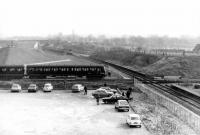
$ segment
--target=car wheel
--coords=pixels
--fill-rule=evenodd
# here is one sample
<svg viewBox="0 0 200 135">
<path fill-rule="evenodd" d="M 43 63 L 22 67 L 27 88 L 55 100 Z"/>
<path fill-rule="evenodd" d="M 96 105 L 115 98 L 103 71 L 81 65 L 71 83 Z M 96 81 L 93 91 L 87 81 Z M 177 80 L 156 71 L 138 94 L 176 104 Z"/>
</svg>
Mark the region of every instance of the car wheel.
<svg viewBox="0 0 200 135">
<path fill-rule="evenodd" d="M 127 112 L 129 112 L 129 109 L 127 109 Z"/>
</svg>

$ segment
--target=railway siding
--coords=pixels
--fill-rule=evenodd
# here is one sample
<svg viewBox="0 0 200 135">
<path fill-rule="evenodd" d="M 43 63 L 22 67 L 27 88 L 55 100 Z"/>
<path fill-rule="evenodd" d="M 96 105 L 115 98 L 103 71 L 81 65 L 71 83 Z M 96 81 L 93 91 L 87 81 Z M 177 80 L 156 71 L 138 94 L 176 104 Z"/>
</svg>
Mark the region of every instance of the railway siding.
<svg viewBox="0 0 200 135">
<path fill-rule="evenodd" d="M 196 114 L 188 109 L 184 107 L 178 103 L 167 97 L 163 95 L 158 92 L 157 92 L 153 89 L 144 84 L 139 82 L 135 82 L 135 86 L 139 88 L 142 92 L 146 93 L 151 99 L 155 100 L 156 103 L 164 106 L 168 109 L 183 121 L 185 122 L 192 128 L 199 133 L 200 133 L 200 116 Z"/>
</svg>

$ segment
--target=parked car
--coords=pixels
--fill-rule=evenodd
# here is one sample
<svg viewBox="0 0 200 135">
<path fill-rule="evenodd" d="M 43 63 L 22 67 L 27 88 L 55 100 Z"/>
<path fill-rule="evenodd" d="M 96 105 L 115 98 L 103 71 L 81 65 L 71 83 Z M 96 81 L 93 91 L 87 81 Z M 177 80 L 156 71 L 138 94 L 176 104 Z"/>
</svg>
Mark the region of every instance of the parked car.
<svg viewBox="0 0 200 135">
<path fill-rule="evenodd" d="M 72 87 L 72 92 L 79 92 L 84 90 L 84 86 L 81 84 L 74 84 Z"/>
<path fill-rule="evenodd" d="M 98 95 L 99 98 L 109 97 L 113 95 L 113 92 L 108 92 L 107 90 L 103 89 L 98 89 L 96 90 L 92 93 L 93 98 L 94 96 L 96 99 Z"/>
<path fill-rule="evenodd" d="M 98 89 L 104 89 L 108 91 L 109 92 L 113 92 L 113 93 L 118 91 L 115 89 L 113 89 L 109 87 L 101 87 Z"/>
<path fill-rule="evenodd" d="M 30 84 L 28 88 L 28 92 L 37 92 L 38 90 L 38 88 L 36 84 Z"/>
<path fill-rule="evenodd" d="M 119 94 L 113 94 L 112 96 L 108 97 L 102 98 L 102 101 L 107 104 L 108 103 L 113 104 L 119 100 L 127 100 L 128 102 L 128 98 L 125 97 Z"/>
<path fill-rule="evenodd" d="M 129 107 L 130 109 L 128 102 L 125 100 L 118 100 L 115 104 L 115 109 L 117 109 L 119 111 L 129 111 Z"/>
<path fill-rule="evenodd" d="M 21 89 L 21 85 L 17 84 L 12 84 L 11 91 L 12 92 L 19 92 L 23 89 Z"/>
<path fill-rule="evenodd" d="M 51 83 L 45 83 L 44 88 L 43 86 L 43 91 L 46 92 L 51 92 L 53 89 L 53 87 Z"/>
<path fill-rule="evenodd" d="M 141 128 L 142 124 L 140 123 L 142 123 L 139 115 L 137 114 L 129 114 L 127 117 L 126 122 L 130 127 L 133 126 L 135 126 Z"/>
</svg>

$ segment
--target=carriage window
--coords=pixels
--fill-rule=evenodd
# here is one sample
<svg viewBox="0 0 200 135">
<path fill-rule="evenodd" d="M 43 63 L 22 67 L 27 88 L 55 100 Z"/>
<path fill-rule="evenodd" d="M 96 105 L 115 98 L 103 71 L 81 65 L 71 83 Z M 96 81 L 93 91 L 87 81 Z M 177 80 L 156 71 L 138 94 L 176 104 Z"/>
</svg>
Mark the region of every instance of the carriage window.
<svg viewBox="0 0 200 135">
<path fill-rule="evenodd" d="M 6 68 L 2 68 L 2 71 L 5 72 L 8 70 Z"/>
<path fill-rule="evenodd" d="M 66 71 L 66 68 L 62 68 L 62 71 Z"/>
<path fill-rule="evenodd" d="M 41 69 L 40 67 L 40 71 L 43 71 L 42 67 Z"/>
<path fill-rule="evenodd" d="M 13 71 L 15 71 L 15 68 L 10 68 L 11 73 Z"/>
<path fill-rule="evenodd" d="M 58 71 L 58 68 L 53 68 L 53 71 Z"/>
<path fill-rule="evenodd" d="M 17 70 L 18 72 L 22 71 L 22 68 L 18 68 Z"/>
</svg>

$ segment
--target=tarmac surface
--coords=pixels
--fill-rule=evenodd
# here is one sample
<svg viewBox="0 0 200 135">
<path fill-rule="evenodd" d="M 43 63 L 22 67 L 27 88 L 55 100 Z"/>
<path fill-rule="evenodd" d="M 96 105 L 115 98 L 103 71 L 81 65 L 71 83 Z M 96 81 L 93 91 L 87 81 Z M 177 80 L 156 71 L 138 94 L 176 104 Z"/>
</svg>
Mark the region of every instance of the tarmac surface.
<svg viewBox="0 0 200 135">
<path fill-rule="evenodd" d="M 69 135 L 122 135 L 147 135 L 149 134 L 143 125 L 142 128 L 130 128 L 126 123 L 126 118 L 127 114 L 132 113 L 132 111 L 126 112 L 118 112 L 114 109 L 114 105 L 110 105 L 104 104 L 97 105 L 95 99 L 91 95 L 91 91 L 89 91 L 89 95 L 83 95 L 83 93 L 73 93 L 69 90 L 54 91 L 50 93 L 43 93 L 41 90 L 36 93 L 29 93 L 25 90 L 19 93 L 10 93 L 10 91 L 2 90 L 0 92 L 0 135 Z"/>
</svg>

